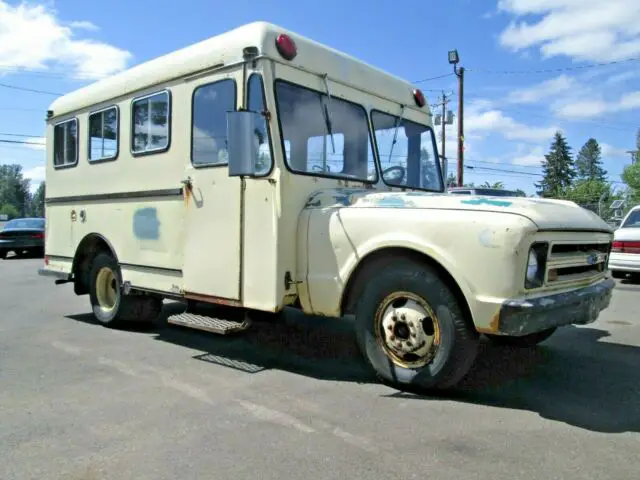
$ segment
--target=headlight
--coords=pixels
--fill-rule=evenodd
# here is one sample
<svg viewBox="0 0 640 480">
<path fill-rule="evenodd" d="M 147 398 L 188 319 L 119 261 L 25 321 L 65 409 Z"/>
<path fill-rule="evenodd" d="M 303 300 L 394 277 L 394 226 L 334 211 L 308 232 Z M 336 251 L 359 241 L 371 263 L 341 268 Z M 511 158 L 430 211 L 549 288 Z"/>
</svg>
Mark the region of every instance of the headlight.
<svg viewBox="0 0 640 480">
<path fill-rule="evenodd" d="M 529 250 L 525 281 L 525 288 L 529 289 L 542 287 L 544 283 L 546 264 L 548 249 L 548 243 L 544 242 L 539 242 L 533 244 Z"/>
<path fill-rule="evenodd" d="M 539 265 L 537 253 L 533 248 L 529 252 L 529 256 L 528 260 L 526 278 L 527 282 L 531 283 L 535 283 L 537 278 L 540 267 Z"/>
</svg>

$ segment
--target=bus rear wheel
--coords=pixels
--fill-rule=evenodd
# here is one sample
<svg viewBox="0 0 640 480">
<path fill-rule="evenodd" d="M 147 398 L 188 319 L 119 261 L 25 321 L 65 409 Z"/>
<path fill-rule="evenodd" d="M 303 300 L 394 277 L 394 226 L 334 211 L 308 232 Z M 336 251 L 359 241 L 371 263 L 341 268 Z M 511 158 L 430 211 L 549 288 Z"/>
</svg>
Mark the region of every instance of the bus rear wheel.
<svg viewBox="0 0 640 480">
<path fill-rule="evenodd" d="M 103 326 L 118 327 L 130 322 L 141 323 L 150 323 L 157 319 L 162 308 L 162 298 L 145 295 L 125 295 L 122 290 L 122 277 L 118 264 L 111 254 L 99 253 L 92 263 L 90 275 L 90 283 L 89 294 L 94 316 Z"/>
<path fill-rule="evenodd" d="M 469 371 L 477 355 L 479 336 L 466 319 L 455 295 L 435 270 L 424 265 L 407 260 L 401 260 L 382 270 L 369 280 L 356 309 L 356 338 L 363 355 L 382 381 L 401 390 L 411 390 L 424 392 L 445 390 L 455 386 Z"/>
</svg>

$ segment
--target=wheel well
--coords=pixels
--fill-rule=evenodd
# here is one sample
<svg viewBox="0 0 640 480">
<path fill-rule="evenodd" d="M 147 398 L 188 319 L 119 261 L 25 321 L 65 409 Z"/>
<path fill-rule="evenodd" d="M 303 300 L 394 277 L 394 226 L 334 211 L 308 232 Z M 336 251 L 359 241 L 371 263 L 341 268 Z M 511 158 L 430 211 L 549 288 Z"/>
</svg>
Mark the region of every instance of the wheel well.
<svg viewBox="0 0 640 480">
<path fill-rule="evenodd" d="M 74 290 L 77 295 L 83 295 L 88 293 L 89 289 L 89 275 L 92 262 L 97 255 L 102 252 L 109 253 L 117 260 L 115 253 L 107 240 L 99 234 L 89 234 L 81 241 L 76 251 L 73 263 L 72 270 L 74 278 Z"/>
<path fill-rule="evenodd" d="M 436 270 L 440 277 L 450 289 L 458 301 L 466 320 L 473 324 L 473 320 L 468 302 L 459 285 L 447 270 L 438 262 L 431 257 L 420 252 L 411 249 L 398 247 L 389 247 L 374 251 L 363 258 L 352 273 L 348 281 L 342 298 L 341 307 L 342 315 L 354 314 L 357 300 L 361 296 L 368 278 L 379 270 L 384 269 L 387 265 L 395 263 L 400 259 L 406 259 L 421 265 L 426 265 Z"/>
</svg>

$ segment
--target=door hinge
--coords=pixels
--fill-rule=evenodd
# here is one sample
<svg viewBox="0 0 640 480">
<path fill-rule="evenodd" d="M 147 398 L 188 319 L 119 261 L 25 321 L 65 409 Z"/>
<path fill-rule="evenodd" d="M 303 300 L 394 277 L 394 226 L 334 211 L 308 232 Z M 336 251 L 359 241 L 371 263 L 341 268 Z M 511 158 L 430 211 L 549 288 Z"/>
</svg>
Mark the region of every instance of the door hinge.
<svg viewBox="0 0 640 480">
<path fill-rule="evenodd" d="M 285 274 L 284 282 L 285 288 L 287 291 L 291 286 L 293 284 L 299 284 L 303 282 L 301 281 L 296 281 L 292 280 L 292 278 L 291 274 L 288 270 Z"/>
</svg>

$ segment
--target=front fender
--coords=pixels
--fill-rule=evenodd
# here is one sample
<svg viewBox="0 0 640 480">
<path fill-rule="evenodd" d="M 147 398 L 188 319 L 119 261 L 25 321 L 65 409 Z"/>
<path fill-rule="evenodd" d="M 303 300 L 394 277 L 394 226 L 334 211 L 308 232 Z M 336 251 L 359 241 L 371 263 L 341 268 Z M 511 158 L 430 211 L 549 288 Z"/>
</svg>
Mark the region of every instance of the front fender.
<svg viewBox="0 0 640 480">
<path fill-rule="evenodd" d="M 438 263 L 455 281 L 466 299 L 475 321 L 476 299 L 489 295 L 502 295 L 512 291 L 520 273 L 522 258 L 526 258 L 524 238 L 536 228 L 531 222 L 523 217 L 485 212 L 454 212 L 445 209 L 431 210 L 395 208 L 320 208 L 307 210 L 305 238 L 300 238 L 300 243 L 306 246 L 303 256 L 298 258 L 299 264 L 306 265 L 304 283 L 305 303 L 304 308 L 312 313 L 330 316 L 340 316 L 342 299 L 349 280 L 360 263 L 373 253 L 386 248 L 405 248 L 419 253 Z"/>
</svg>

